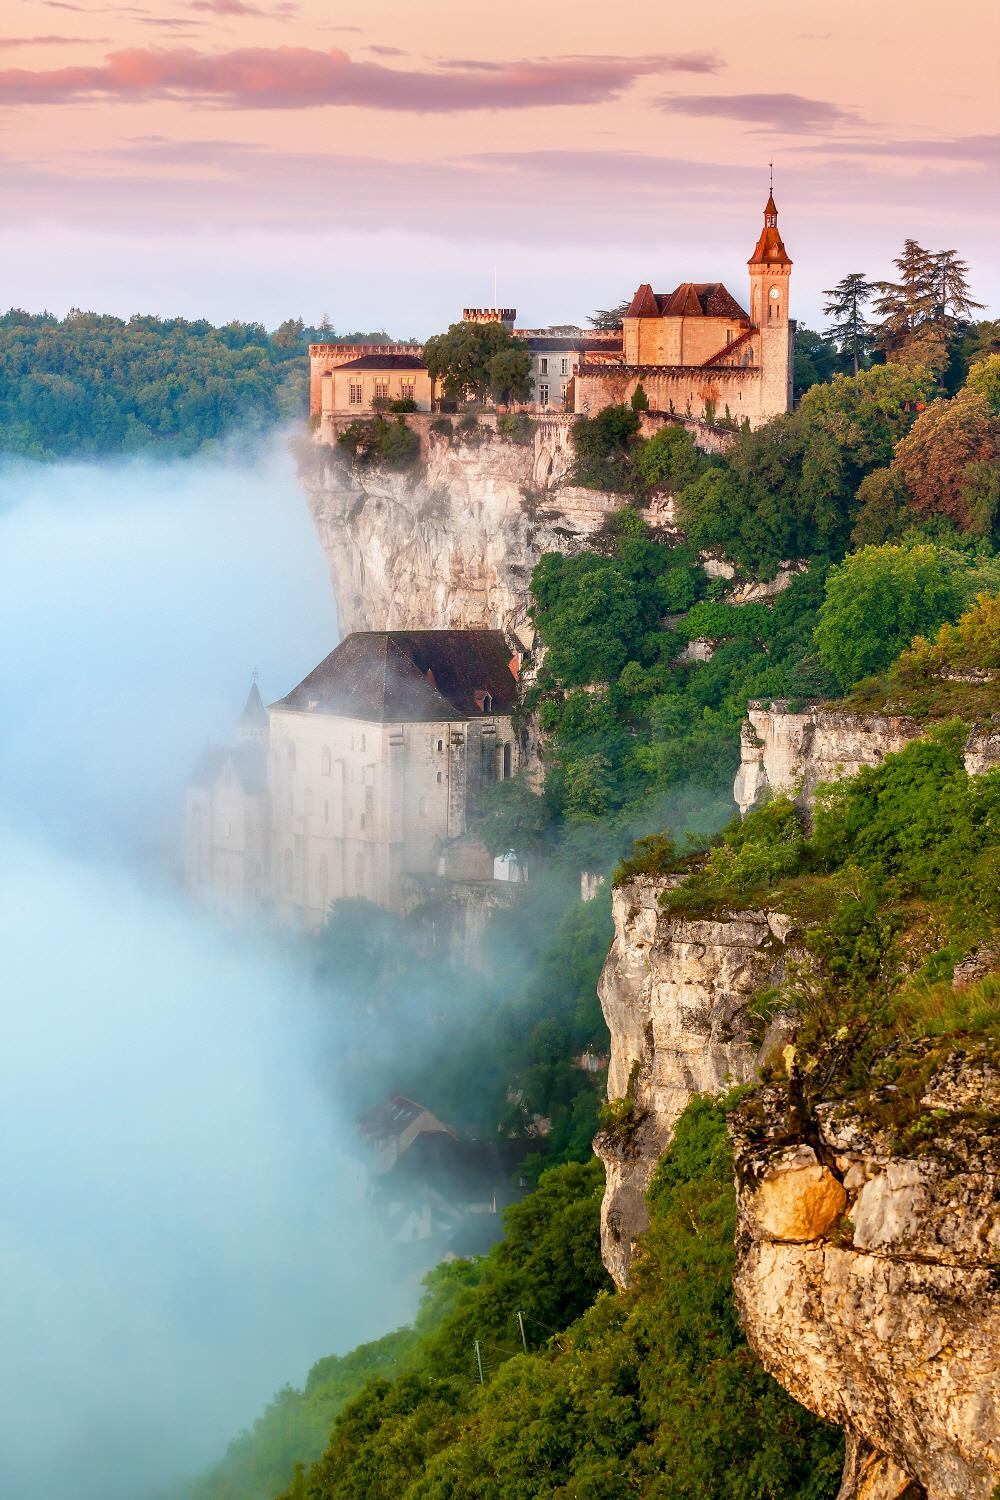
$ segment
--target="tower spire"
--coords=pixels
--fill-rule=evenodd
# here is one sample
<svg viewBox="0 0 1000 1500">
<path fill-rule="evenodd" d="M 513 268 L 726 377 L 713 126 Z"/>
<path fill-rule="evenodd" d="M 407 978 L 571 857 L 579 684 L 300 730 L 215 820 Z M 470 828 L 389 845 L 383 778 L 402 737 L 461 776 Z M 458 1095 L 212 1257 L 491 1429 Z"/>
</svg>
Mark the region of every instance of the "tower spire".
<svg viewBox="0 0 1000 1500">
<path fill-rule="evenodd" d="M 773 195 L 773 164 L 769 164 L 770 172 L 771 189 L 764 211 L 764 225 L 753 254 L 748 262 L 748 266 L 780 264 L 790 266 L 791 262 L 784 245 L 777 224 L 778 212 Z"/>
</svg>

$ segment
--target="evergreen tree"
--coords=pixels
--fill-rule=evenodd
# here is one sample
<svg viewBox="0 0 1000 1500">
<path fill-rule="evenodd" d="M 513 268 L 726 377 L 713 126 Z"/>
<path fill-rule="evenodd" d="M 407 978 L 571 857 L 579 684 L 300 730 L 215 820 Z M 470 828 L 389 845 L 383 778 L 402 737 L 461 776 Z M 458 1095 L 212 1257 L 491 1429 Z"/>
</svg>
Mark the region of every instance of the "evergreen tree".
<svg viewBox="0 0 1000 1500">
<path fill-rule="evenodd" d="M 610 331 L 621 330 L 623 323 L 623 319 L 631 305 L 630 301 L 624 301 L 615 307 L 608 309 L 598 309 L 594 311 L 588 320 L 593 328 L 603 331 Z"/>
<path fill-rule="evenodd" d="M 953 327 L 969 319 L 973 311 L 980 310 L 984 305 L 973 300 L 969 295 L 968 266 L 954 249 L 936 252 L 933 258 L 937 298 L 935 312 L 935 320 L 947 326 Z"/>
<path fill-rule="evenodd" d="M 854 375 L 858 374 L 861 367 L 869 362 L 874 329 L 864 316 L 864 308 L 876 291 L 876 284 L 868 281 L 862 273 L 850 273 L 833 288 L 824 290 L 824 295 L 829 299 L 824 306 L 824 314 L 832 319 L 827 336 L 835 341 L 841 353 L 852 362 Z"/>
<path fill-rule="evenodd" d="M 929 322 L 933 320 L 939 297 L 936 257 L 911 238 L 906 238 L 901 255 L 893 261 L 900 278 L 896 281 L 879 281 L 874 285 L 878 295 L 874 307 L 881 320 L 878 332 L 878 341 L 881 347 L 894 352 L 904 347 Z"/>
</svg>

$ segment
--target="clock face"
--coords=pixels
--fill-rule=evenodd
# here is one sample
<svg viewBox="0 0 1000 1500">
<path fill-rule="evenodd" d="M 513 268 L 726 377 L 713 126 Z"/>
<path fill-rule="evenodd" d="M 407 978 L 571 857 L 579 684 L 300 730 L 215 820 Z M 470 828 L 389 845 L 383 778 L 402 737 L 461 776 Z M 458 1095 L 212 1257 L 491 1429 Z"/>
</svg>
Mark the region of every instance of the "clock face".
<svg viewBox="0 0 1000 1500">
<path fill-rule="evenodd" d="M 775 301 L 780 298 L 780 289 L 776 287 L 771 287 L 769 294 L 770 298 Z"/>
</svg>

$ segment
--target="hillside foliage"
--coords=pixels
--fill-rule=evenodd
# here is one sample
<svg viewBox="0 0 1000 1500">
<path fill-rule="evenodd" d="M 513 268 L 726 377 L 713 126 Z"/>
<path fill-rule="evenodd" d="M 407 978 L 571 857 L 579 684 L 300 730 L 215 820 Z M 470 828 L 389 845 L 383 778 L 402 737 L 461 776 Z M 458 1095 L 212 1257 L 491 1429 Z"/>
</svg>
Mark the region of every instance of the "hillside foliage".
<svg viewBox="0 0 1000 1500">
<path fill-rule="evenodd" d="M 12 310 L 0 317 L 0 450 L 33 458 L 103 456 L 152 450 L 159 454 L 190 455 L 232 433 L 257 433 L 282 422 L 303 421 L 308 408 L 308 342 L 339 339 L 330 328 L 306 328 L 300 319 L 288 319 L 270 334 L 261 324 L 234 322 L 219 328 L 206 321 L 136 315 L 127 320 L 75 310 L 64 319 Z M 348 334 L 340 341 L 385 338 L 386 334 Z"/>
</svg>

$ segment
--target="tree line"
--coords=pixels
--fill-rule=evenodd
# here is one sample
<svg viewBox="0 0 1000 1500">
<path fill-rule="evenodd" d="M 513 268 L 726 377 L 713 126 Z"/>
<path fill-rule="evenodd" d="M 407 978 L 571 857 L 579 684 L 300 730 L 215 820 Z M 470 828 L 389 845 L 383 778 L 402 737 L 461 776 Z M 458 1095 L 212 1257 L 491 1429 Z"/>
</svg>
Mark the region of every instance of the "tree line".
<svg viewBox="0 0 1000 1500">
<path fill-rule="evenodd" d="M 64 318 L 12 309 L 0 317 L 0 451 L 41 459 L 122 454 L 153 448 L 162 454 L 189 455 L 233 431 L 261 432 L 281 422 L 304 419 L 308 405 L 307 347 L 311 341 L 349 342 L 386 339 L 384 331 L 338 335 L 327 320 L 312 328 L 300 318 L 288 319 L 270 333 L 261 323 L 235 321 L 220 327 L 206 321 L 135 314 L 127 320 L 74 309 Z"/>
</svg>

